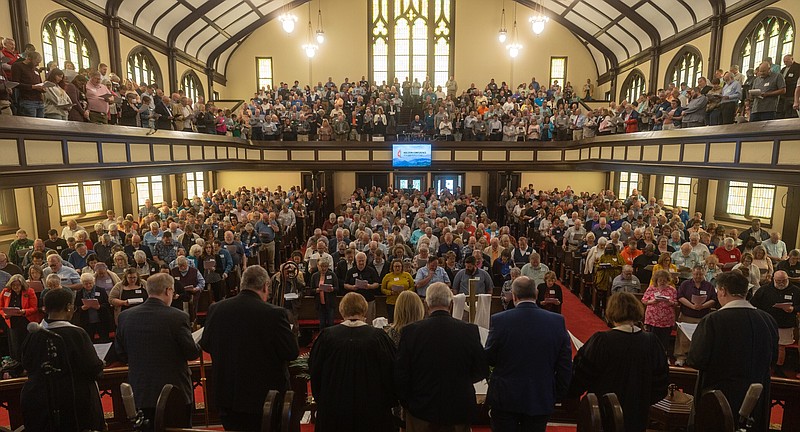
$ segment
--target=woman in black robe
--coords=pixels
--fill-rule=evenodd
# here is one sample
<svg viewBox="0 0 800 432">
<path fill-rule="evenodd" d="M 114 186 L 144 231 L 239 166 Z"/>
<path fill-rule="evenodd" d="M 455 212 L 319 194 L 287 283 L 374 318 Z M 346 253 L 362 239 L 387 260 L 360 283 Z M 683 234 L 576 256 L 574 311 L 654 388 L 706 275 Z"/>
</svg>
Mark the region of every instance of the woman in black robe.
<svg viewBox="0 0 800 432">
<path fill-rule="evenodd" d="M 366 323 L 367 302 L 360 294 L 350 292 L 340 301 L 339 310 L 344 320 L 341 324 L 324 329 L 314 343 L 309 359 L 312 393 L 317 403 L 316 432 L 340 431 L 357 432 L 381 432 L 398 430 L 390 409 L 397 405 L 393 382 L 394 344 L 385 332 Z"/>
<path fill-rule="evenodd" d="M 606 310 L 606 319 L 615 326 L 611 331 L 595 333 L 579 351 L 573 361 L 573 374 L 570 393 L 576 396 L 589 392 L 601 396 L 607 393 L 615 393 L 619 399 L 624 414 L 625 432 L 644 432 L 647 427 L 649 407 L 666 396 L 669 379 L 668 363 L 662 345 L 653 333 L 642 331 L 640 326 L 644 316 L 644 309 L 640 301 L 632 294 L 621 292 L 610 297 Z"/>
<path fill-rule="evenodd" d="M 61 289 L 49 291 L 43 300 L 49 317 L 44 321 L 46 329 L 31 333 L 24 343 L 22 364 L 30 375 L 21 392 L 22 411 L 26 430 L 45 432 L 74 432 L 105 429 L 103 411 L 96 381 L 102 376 L 103 362 L 99 359 L 86 331 L 69 323 L 74 311 L 73 292 Z M 46 370 L 54 368 L 58 370 L 54 373 L 46 376 Z"/>
</svg>

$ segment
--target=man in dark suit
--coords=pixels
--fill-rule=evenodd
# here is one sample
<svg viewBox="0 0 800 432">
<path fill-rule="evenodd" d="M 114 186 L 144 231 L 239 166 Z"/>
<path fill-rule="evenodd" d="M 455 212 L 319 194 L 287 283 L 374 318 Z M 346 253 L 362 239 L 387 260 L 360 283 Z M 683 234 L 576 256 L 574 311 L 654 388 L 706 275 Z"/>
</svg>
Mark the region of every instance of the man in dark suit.
<svg viewBox="0 0 800 432">
<path fill-rule="evenodd" d="M 290 387 L 287 363 L 297 357 L 299 352 L 297 341 L 290 328 L 286 309 L 267 303 L 270 280 L 267 272 L 262 266 L 249 266 L 243 273 L 239 295 L 213 304 L 209 309 L 201 342 L 202 348 L 211 354 L 214 365 L 213 372 L 215 402 L 220 411 L 221 421 L 226 430 L 254 431 L 260 430 L 263 404 L 269 390 L 284 392 Z"/>
<path fill-rule="evenodd" d="M 196 359 L 201 353 L 200 347 L 193 340 L 189 324 L 189 318 L 186 313 L 170 306 L 174 295 L 174 278 L 167 273 L 158 273 L 151 276 L 147 282 L 148 299 L 141 305 L 125 310 L 120 314 L 116 333 L 116 349 L 121 358 L 127 362 L 129 367 L 128 380 L 133 389 L 136 405 L 150 421 L 150 429 L 152 429 L 157 399 L 164 385 L 171 383 L 184 398 L 185 411 L 181 413 L 185 419 L 180 427 L 191 427 L 193 392 L 191 377 L 187 361 Z"/>
<path fill-rule="evenodd" d="M 780 98 L 782 105 L 779 105 L 778 110 L 778 118 L 797 118 L 797 111 L 793 108 L 794 100 L 794 90 L 797 86 L 798 80 L 800 77 L 800 63 L 795 62 L 792 55 L 787 55 L 783 57 L 784 66 L 780 72 L 783 76 L 786 84 L 787 93 Z"/>
<path fill-rule="evenodd" d="M 156 95 L 155 108 L 155 112 L 158 116 L 156 120 L 156 125 L 158 130 L 173 130 L 172 122 L 173 118 L 173 113 L 170 107 L 170 99 L 166 95 L 159 99 Z"/>
<path fill-rule="evenodd" d="M 765 387 L 752 414 L 755 420 L 753 431 L 769 431 L 770 405 L 770 366 L 774 364 L 778 354 L 778 326 L 774 318 L 766 312 L 757 309 L 745 299 L 748 289 L 748 280 L 738 270 L 717 275 L 717 298 L 722 307 L 716 312 L 707 315 L 700 321 L 693 336 L 687 364 L 699 371 L 695 394 L 701 394 L 710 390 L 720 390 L 726 397 L 733 413 L 738 412 L 744 400 L 746 393 L 751 383 L 761 383 Z"/>
<path fill-rule="evenodd" d="M 395 371 L 395 381 L 399 398 L 406 411 L 407 431 L 425 431 L 448 426 L 446 430 L 456 432 L 469 431 L 476 409 L 474 384 L 488 376 L 488 367 L 477 326 L 452 318 L 449 309 L 452 299 L 452 292 L 446 284 L 440 282 L 429 285 L 425 300 L 428 306 L 430 315 L 427 319 L 410 324 L 404 328 L 399 345 Z"/>
<path fill-rule="evenodd" d="M 548 419 L 553 412 L 556 400 L 566 394 L 571 376 L 572 352 L 563 316 L 539 308 L 536 304 L 537 291 L 534 282 L 526 276 L 519 276 L 512 284 L 512 296 L 515 308 L 493 315 L 486 344 L 486 351 L 489 365 L 494 367 L 487 395 L 487 402 L 491 407 L 491 429 L 496 432 L 545 431 Z"/>
</svg>

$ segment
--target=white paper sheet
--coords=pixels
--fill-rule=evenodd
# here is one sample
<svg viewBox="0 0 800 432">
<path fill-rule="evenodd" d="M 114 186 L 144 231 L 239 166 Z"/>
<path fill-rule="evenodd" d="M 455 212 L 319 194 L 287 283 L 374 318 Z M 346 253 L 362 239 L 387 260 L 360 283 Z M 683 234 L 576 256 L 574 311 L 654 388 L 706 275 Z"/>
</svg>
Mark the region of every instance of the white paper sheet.
<svg viewBox="0 0 800 432">
<path fill-rule="evenodd" d="M 192 333 L 192 336 L 195 342 L 199 344 L 203 334 L 204 328 L 205 327 L 203 327 Z"/>
<path fill-rule="evenodd" d="M 475 316 L 475 324 L 482 328 L 488 329 L 489 328 L 491 305 L 491 294 L 478 294 L 477 302 L 477 310 Z"/>
<path fill-rule="evenodd" d="M 582 342 L 578 339 L 570 332 L 568 331 L 570 338 L 576 350 L 578 350 L 585 344 Z"/>
<path fill-rule="evenodd" d="M 699 324 L 685 323 L 681 322 L 677 323 L 679 329 L 685 334 L 687 338 L 691 341 L 694 333 L 698 325 Z"/>
<path fill-rule="evenodd" d="M 93 345 L 96 351 L 98 357 L 102 360 L 104 360 L 108 353 L 112 345 L 112 343 L 105 343 L 101 344 L 95 344 Z"/>
</svg>

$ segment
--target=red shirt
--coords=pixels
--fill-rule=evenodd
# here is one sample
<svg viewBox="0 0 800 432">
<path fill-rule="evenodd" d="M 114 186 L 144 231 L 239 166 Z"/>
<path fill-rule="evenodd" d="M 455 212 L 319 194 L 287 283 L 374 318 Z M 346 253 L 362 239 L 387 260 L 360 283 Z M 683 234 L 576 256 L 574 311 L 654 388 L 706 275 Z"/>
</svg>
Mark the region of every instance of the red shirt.
<svg viewBox="0 0 800 432">
<path fill-rule="evenodd" d="M 15 52 L 9 51 L 4 47 L 0 52 L 1 55 L 10 59 L 8 63 L 9 66 L 14 64 L 19 58 L 19 54 Z M 11 69 L 3 71 L 5 78 L 11 80 Z"/>
<path fill-rule="evenodd" d="M 735 247 L 729 251 L 724 247 L 720 247 L 715 249 L 714 253 L 718 258 L 721 265 L 724 265 L 730 263 L 736 263 L 740 262 L 741 258 L 741 251 Z"/>
<path fill-rule="evenodd" d="M 20 309 L 24 312 L 24 316 L 30 321 L 35 320 L 38 316 L 38 304 L 36 294 L 32 288 L 28 288 L 27 290 L 21 290 L 21 305 Z M 10 317 L 3 313 L 1 309 L 8 307 L 11 298 L 12 292 L 11 288 L 5 287 L 0 294 L 0 314 L 10 329 L 11 326 Z"/>
</svg>

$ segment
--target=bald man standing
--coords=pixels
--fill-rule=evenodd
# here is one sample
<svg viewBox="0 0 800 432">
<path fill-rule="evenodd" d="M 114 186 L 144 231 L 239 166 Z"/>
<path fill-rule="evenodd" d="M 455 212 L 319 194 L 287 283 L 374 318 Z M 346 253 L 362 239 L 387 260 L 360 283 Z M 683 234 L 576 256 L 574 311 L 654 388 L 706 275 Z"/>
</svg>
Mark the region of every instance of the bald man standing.
<svg viewBox="0 0 800 432">
<path fill-rule="evenodd" d="M 762 62 L 757 69 L 757 76 L 750 91 L 753 95 L 753 104 L 750 118 L 750 122 L 769 120 L 775 119 L 778 110 L 779 97 L 786 93 L 786 83 L 782 74 L 771 71 L 769 62 Z"/>
</svg>

